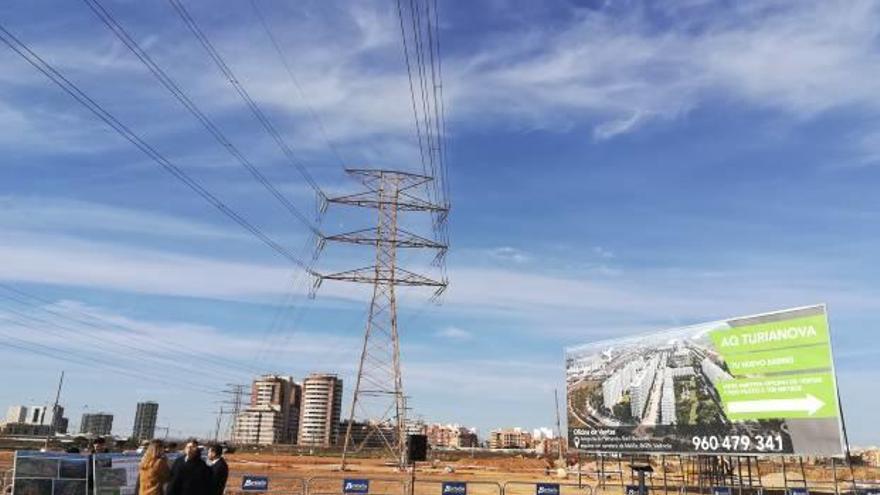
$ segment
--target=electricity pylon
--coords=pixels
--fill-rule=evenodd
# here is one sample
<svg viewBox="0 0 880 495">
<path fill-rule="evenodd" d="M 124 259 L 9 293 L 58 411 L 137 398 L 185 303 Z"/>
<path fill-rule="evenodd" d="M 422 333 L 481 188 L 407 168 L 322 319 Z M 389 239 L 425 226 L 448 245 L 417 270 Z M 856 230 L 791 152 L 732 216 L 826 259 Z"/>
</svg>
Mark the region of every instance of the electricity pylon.
<svg viewBox="0 0 880 495">
<path fill-rule="evenodd" d="M 406 432 L 406 407 L 401 374 L 396 293 L 396 286 L 434 287 L 436 297 L 447 287 L 447 280 L 436 280 L 398 267 L 398 249 L 434 249 L 442 256 L 448 246 L 409 232 L 399 226 L 399 212 L 428 212 L 445 214 L 448 208 L 418 197 L 415 189 L 434 179 L 427 176 L 393 170 L 347 169 L 348 173 L 360 180 L 368 191 L 327 199 L 329 203 L 376 209 L 378 213 L 377 227 L 324 237 L 326 241 L 375 246 L 375 265 L 337 273 L 317 276 L 315 288 L 324 280 L 371 284 L 373 291 L 348 422 L 346 428 L 341 468 L 345 470 L 348 452 L 360 450 L 374 439 L 389 450 L 401 467 L 405 464 Z M 356 417 L 365 421 L 365 433 L 362 438 L 353 439 L 353 425 Z"/>
</svg>

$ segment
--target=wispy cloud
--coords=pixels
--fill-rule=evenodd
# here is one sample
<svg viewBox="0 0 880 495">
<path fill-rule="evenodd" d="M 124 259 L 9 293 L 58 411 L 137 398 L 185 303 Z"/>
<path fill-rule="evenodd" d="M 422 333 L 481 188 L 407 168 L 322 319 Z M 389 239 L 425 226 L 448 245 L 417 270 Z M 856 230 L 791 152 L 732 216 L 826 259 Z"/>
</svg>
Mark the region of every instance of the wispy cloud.
<svg viewBox="0 0 880 495">
<path fill-rule="evenodd" d="M 880 110 L 876 97 L 880 75 L 880 60 L 874 44 L 880 12 L 875 1 L 851 1 L 845 10 L 829 2 L 775 2 L 764 8 L 748 4 L 724 6 L 691 5 L 686 12 L 669 11 L 677 21 L 664 30 L 657 29 L 642 9 L 613 7 L 575 11 L 561 27 L 530 26 L 521 31 L 490 34 L 476 46 L 447 48 L 445 93 L 454 126 L 495 124 L 568 130 L 573 122 L 592 122 L 595 139 L 609 139 L 657 121 L 675 119 L 711 99 L 734 100 L 804 119 L 838 107 Z M 395 12 L 382 3 L 367 3 L 355 8 L 330 6 L 334 16 L 308 16 L 285 10 L 278 15 L 296 17 L 297 31 L 277 29 L 308 101 L 301 99 L 263 35 L 255 37 L 256 19 L 241 5 L 243 22 L 207 30 L 256 99 L 267 108 L 293 144 L 308 153 L 328 146 L 310 114 L 312 109 L 320 115 L 326 134 L 354 159 L 381 160 L 409 163 L 416 157 L 407 78 L 401 68 Z M 106 33 L 98 44 L 93 37 L 42 41 L 36 48 L 62 62 L 62 68 L 76 69 L 79 80 L 112 75 L 126 91 L 108 89 L 101 94 L 116 107 L 144 116 L 133 103 L 180 112 L 179 106 L 144 74 L 144 69 Z M 148 41 L 145 45 L 210 115 L 244 111 L 241 101 L 205 59 L 185 29 L 175 23 L 164 23 L 157 33 L 139 26 L 123 5 L 115 9 L 122 22 Z M 49 129 L 50 121 L 31 125 L 32 108 L 9 98 L 0 112 L 0 126 L 36 135 Z M 33 88 L 33 74 L 16 62 L 5 80 Z M 160 122 L 165 126 L 198 128 L 194 120 L 187 117 Z M 198 7 L 193 15 L 206 16 Z M 98 142 L 76 138 L 72 142 Z"/>
<path fill-rule="evenodd" d="M 79 200 L 53 197 L 25 197 L 10 195 L 0 196 L 0 225 L 7 230 L 19 230 L 24 229 L 54 233 L 75 232 L 81 236 L 85 233 L 141 234 L 159 237 L 217 239 L 248 239 L 247 235 L 230 226 L 226 228 L 211 225 L 204 222 L 192 221 L 169 215 Z"/>
<path fill-rule="evenodd" d="M 526 263 L 531 260 L 531 256 L 524 251 L 510 246 L 504 246 L 490 249 L 487 252 L 490 257 L 497 260 L 519 264 Z"/>
<path fill-rule="evenodd" d="M 610 8 L 584 11 L 562 31 L 536 27 L 516 37 L 502 35 L 497 44 L 473 57 L 456 79 L 461 100 L 456 107 L 506 118 L 515 113 L 517 122 L 538 121 L 542 127 L 566 127 L 575 118 L 595 121 L 594 136 L 602 140 L 633 130 L 652 120 L 676 118 L 711 98 L 732 98 L 757 107 L 777 109 L 792 117 L 807 118 L 830 109 L 862 106 L 876 112 L 879 105 L 875 96 L 880 73 L 880 60 L 874 43 L 880 12 L 875 2 L 858 1 L 844 9 L 827 2 L 775 2 L 763 9 L 747 3 L 688 11 L 688 17 L 660 31 L 639 8 Z"/>
<path fill-rule="evenodd" d="M 453 341 L 467 341 L 473 339 L 473 333 L 458 327 L 450 326 L 437 331 L 434 335 L 437 337 Z"/>
</svg>

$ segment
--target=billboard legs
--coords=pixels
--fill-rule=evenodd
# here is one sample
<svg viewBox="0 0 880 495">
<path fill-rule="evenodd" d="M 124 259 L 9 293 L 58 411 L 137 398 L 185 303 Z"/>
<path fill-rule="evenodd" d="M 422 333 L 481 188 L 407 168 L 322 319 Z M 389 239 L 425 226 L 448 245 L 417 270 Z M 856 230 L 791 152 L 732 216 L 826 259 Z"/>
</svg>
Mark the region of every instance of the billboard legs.
<svg viewBox="0 0 880 495">
<path fill-rule="evenodd" d="M 661 454 L 661 467 L 663 474 L 663 481 L 664 495 L 668 495 L 667 471 L 666 456 Z"/>
<path fill-rule="evenodd" d="M 836 461 L 834 457 L 831 458 L 832 480 L 833 478 L 834 494 L 839 495 L 839 489 L 837 475 L 836 465 Z"/>
</svg>

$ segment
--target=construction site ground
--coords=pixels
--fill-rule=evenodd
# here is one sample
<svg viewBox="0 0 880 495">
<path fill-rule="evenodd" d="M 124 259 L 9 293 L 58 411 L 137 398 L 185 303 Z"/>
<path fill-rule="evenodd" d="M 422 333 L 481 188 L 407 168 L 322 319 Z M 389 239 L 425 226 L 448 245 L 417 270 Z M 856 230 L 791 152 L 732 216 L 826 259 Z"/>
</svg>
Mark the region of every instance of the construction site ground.
<svg viewBox="0 0 880 495">
<path fill-rule="evenodd" d="M 408 481 L 411 474 L 401 472 L 380 459 L 351 459 L 345 472 L 340 471 L 340 457 L 333 457 L 251 452 L 230 454 L 226 456 L 231 469 L 228 490 L 236 490 L 243 474 L 266 475 L 270 477 L 270 492 L 283 493 L 302 493 L 301 480 L 311 480 L 311 495 L 341 493 L 341 478 L 363 478 L 371 480 L 371 492 L 386 495 L 404 495 L 403 482 Z M 576 466 L 569 466 L 567 473 L 549 465 L 545 459 L 526 456 L 479 458 L 462 457 L 454 460 L 435 460 L 419 464 L 415 492 L 419 495 L 441 495 L 439 481 L 465 481 L 469 483 L 467 495 L 490 495 L 499 493 L 498 487 L 510 482 L 505 495 L 535 495 L 535 482 L 563 483 L 562 495 L 573 494 L 577 491 L 578 476 Z M 622 475 L 611 472 L 617 469 L 606 468 L 605 487 L 599 487 L 598 467 L 595 461 L 582 461 L 580 468 L 582 484 L 591 486 L 595 494 L 621 494 L 621 484 L 633 484 L 628 463 L 624 462 Z M 864 466 L 849 467 L 838 463 L 836 470 L 839 492 L 845 492 L 853 490 L 853 479 L 858 480 L 859 488 L 880 485 L 880 469 Z M 809 465 L 804 468 L 808 484 L 812 491 L 834 492 L 833 472 L 829 465 Z M 760 485 L 767 489 L 783 489 L 785 485 L 780 459 L 772 459 L 761 462 Z M 673 462 L 667 466 L 668 493 L 676 493 L 681 482 L 680 468 Z M 787 468 L 790 487 L 803 485 L 799 467 L 795 467 L 796 461 L 790 460 Z M 0 450 L 0 473 L 11 472 L 14 452 Z M 655 464 L 653 478 L 650 482 L 656 493 L 664 491 L 662 470 Z M 758 485 L 758 476 L 753 476 L 753 484 Z M 686 491 L 697 492 L 695 485 Z M 687 484 L 697 484 L 692 479 Z"/>
</svg>

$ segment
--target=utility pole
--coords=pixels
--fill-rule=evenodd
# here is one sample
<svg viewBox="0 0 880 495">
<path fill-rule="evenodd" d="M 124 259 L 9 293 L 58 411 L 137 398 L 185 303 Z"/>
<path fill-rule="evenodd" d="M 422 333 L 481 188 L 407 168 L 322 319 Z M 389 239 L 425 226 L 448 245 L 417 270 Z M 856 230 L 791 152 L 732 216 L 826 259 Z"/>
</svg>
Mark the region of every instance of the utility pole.
<svg viewBox="0 0 880 495">
<path fill-rule="evenodd" d="M 373 285 L 372 296 L 345 437 L 341 465 L 344 471 L 349 452 L 361 450 L 372 439 L 377 439 L 391 454 L 400 468 L 404 468 L 406 459 L 406 402 L 401 374 L 396 292 L 398 286 L 435 288 L 435 298 L 447 288 L 447 279 L 435 280 L 398 267 L 398 249 L 434 249 L 440 257 L 447 249 L 446 244 L 411 233 L 400 227 L 398 213 L 406 211 L 445 214 L 448 208 L 417 196 L 416 188 L 432 181 L 432 177 L 399 171 L 374 169 L 346 169 L 349 174 L 359 179 L 368 191 L 334 198 L 327 198 L 328 203 L 375 209 L 378 213 L 377 227 L 324 237 L 319 248 L 327 241 L 370 246 L 375 246 L 375 265 L 327 275 L 317 274 L 313 291 L 317 289 L 323 280 L 332 280 Z M 366 421 L 367 432 L 357 446 L 352 436 L 353 425 L 356 417 Z"/>
<path fill-rule="evenodd" d="M 50 431 L 46 437 L 44 445 L 44 450 L 48 450 L 50 439 L 52 435 L 56 432 L 56 429 L 60 420 L 58 412 L 59 406 L 60 396 L 63 384 L 64 375 L 64 371 L 62 371 L 60 377 L 52 412 Z M 41 425 L 45 416 L 45 411 L 41 420 Z"/>
<path fill-rule="evenodd" d="M 561 430 L 561 421 L 560 416 L 558 394 L 558 390 L 554 388 L 554 393 L 556 408 L 556 418 L 557 434 L 558 454 L 559 460 L 563 461 L 562 439 Z"/>
<path fill-rule="evenodd" d="M 222 406 L 221 406 L 218 412 L 215 427 L 213 438 L 213 442 L 217 443 L 219 439 L 219 434 L 221 423 L 224 413 Z"/>
</svg>

